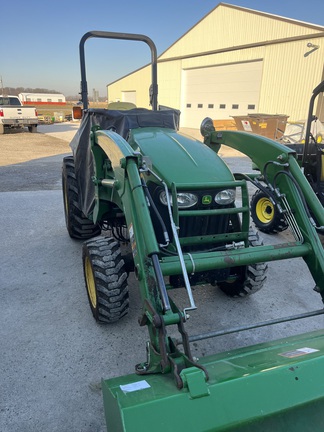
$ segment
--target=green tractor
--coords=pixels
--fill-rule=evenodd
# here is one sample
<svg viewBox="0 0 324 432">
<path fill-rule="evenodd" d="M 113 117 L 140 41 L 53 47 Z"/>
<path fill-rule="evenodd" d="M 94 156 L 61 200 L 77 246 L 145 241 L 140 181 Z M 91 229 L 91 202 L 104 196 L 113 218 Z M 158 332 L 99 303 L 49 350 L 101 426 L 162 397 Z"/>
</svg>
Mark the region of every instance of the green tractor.
<svg viewBox="0 0 324 432">
<path fill-rule="evenodd" d="M 103 398 L 108 431 L 136 431 L 153 429 L 157 431 L 282 431 L 287 430 L 304 431 L 305 423 L 299 423 L 300 414 L 319 425 L 311 431 L 320 431 L 323 420 L 324 337 L 321 332 L 283 340 L 200 359 L 193 358 L 190 343 L 215 336 L 217 331 L 196 336 L 188 335 L 185 324 L 196 308 L 192 287 L 196 287 L 195 296 L 209 283 L 216 286 L 231 297 L 250 295 L 259 290 L 266 279 L 267 261 L 302 257 L 308 266 L 320 295 L 324 298 L 324 255 L 317 231 L 324 223 L 323 209 L 297 163 L 294 151 L 271 140 L 241 132 L 216 132 L 210 119 L 202 121 L 203 142 L 179 133 L 179 111 L 159 107 L 157 101 L 157 61 L 155 45 L 147 36 L 106 32 L 88 32 L 80 41 L 81 89 L 83 112 L 79 130 L 71 143 L 73 155 L 63 159 L 63 193 L 67 229 L 71 238 L 83 240 L 83 264 L 85 283 L 92 314 L 97 322 L 109 324 L 122 319 L 129 310 L 128 276 L 132 271 L 137 279 L 143 309 L 138 324 L 147 326 L 149 340 L 146 345 L 146 358 L 135 366 L 135 374 L 102 380 Z M 83 45 L 89 37 L 142 41 L 151 48 L 152 80 L 150 99 L 152 109 L 89 109 Z M 233 174 L 217 153 L 222 144 L 246 153 L 277 188 L 281 205 L 289 214 L 295 241 L 278 245 L 263 245 L 255 232 L 251 231 L 248 184 L 255 181 L 255 174 Z M 181 308 L 173 300 L 170 293 L 179 289 L 185 290 L 187 301 Z M 321 309 L 288 319 L 299 319 L 324 313 Z M 310 208 L 319 226 L 315 226 L 309 215 Z M 176 330 L 179 339 L 171 338 L 169 330 Z M 298 369 L 298 379 L 292 371 Z"/>
<path fill-rule="evenodd" d="M 305 139 L 304 143 L 291 144 L 287 143 L 287 147 L 295 151 L 297 155 L 297 159 L 302 169 L 314 192 L 324 207 L 324 148 L 321 135 L 315 137 L 311 132 L 311 127 L 318 119 L 313 113 L 315 100 L 320 94 L 324 92 L 324 81 L 322 81 L 313 91 L 309 106 L 308 117 L 306 124 Z M 256 227 L 261 231 L 268 234 L 274 234 L 286 230 L 289 226 L 289 221 L 287 220 L 285 212 L 277 198 L 275 188 L 268 181 L 265 175 L 259 177 L 257 187 L 261 185 L 254 194 L 251 199 L 251 217 Z"/>
</svg>

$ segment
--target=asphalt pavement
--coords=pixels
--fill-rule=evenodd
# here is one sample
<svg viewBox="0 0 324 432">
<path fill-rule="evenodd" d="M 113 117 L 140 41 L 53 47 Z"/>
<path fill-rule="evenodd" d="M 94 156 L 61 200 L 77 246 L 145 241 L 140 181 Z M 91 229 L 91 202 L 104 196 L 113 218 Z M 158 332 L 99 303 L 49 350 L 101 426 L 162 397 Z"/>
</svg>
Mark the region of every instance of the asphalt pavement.
<svg viewBox="0 0 324 432">
<path fill-rule="evenodd" d="M 1 358 L 0 381 L 0 432 L 101 432 L 106 431 L 101 390 L 100 379 L 133 373 L 135 364 L 145 360 L 146 329 L 138 326 L 141 304 L 135 279 L 130 275 L 130 313 L 119 322 L 108 326 L 97 325 L 91 315 L 82 274 L 81 243 L 70 239 L 66 231 L 60 182 L 62 155 L 43 159 L 19 167 L 20 171 L 26 169 L 39 173 L 38 181 L 27 190 L 7 190 L 0 193 L 1 206 L 0 215 L 1 244 L 0 253 L 0 354 Z M 251 297 L 234 299 L 227 297 L 215 287 L 207 286 L 192 290 L 199 310 L 192 313 L 186 327 L 190 333 L 196 334 L 309 311 L 323 307 L 320 296 L 313 291 L 314 283 L 303 261 L 297 259 L 270 263 L 267 281 L 263 289 Z M 221 337 L 193 345 L 193 354 L 199 357 L 277 338 L 323 328 L 323 316 Z M 243 170 L 250 171 L 250 161 L 246 158 L 231 156 L 226 160 L 233 171 Z M 75 127 L 67 131 L 56 125 L 55 130 L 45 129 L 45 133 L 56 133 L 68 141 L 75 132 Z M 278 236 L 264 236 L 265 243 L 274 243 L 285 240 L 288 235 L 284 233 Z M 179 291 L 172 296 L 178 301 L 185 302 L 187 297 Z M 51 188 L 44 180 L 48 174 L 51 178 Z"/>
</svg>

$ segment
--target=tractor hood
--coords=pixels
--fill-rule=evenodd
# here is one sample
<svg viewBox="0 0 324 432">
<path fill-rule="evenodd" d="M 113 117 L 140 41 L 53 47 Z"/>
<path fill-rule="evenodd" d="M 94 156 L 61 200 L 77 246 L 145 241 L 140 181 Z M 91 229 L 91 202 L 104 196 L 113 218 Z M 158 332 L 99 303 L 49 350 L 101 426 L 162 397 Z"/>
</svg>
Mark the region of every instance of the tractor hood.
<svg viewBox="0 0 324 432">
<path fill-rule="evenodd" d="M 170 186 L 171 182 L 184 184 L 191 183 L 214 183 L 218 181 L 232 181 L 234 178 L 231 172 L 223 160 L 212 150 L 204 144 L 197 140 L 171 129 L 161 128 L 139 128 L 131 130 L 128 142 L 136 152 L 140 152 L 143 156 L 147 156 L 152 164 L 153 170 Z"/>
</svg>

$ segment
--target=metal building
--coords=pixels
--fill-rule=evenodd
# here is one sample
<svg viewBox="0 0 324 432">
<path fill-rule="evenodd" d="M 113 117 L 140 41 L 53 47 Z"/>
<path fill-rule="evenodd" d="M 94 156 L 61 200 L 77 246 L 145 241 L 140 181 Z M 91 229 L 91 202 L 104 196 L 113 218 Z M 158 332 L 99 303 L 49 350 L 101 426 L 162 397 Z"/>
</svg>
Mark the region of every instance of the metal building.
<svg viewBox="0 0 324 432">
<path fill-rule="evenodd" d="M 23 104 L 24 105 L 36 105 L 34 104 L 41 105 L 64 105 L 66 104 L 66 100 L 64 95 L 63 94 L 59 94 L 53 93 L 54 94 L 40 93 L 20 93 L 18 96 Z"/>
<path fill-rule="evenodd" d="M 316 25 L 228 4 L 220 3 L 208 14 L 163 53 L 158 57 L 159 104 L 176 108 L 181 110 L 181 127 L 198 128 L 203 118 L 207 116 L 213 119 L 228 119 L 236 116 L 259 113 L 288 115 L 291 122 L 306 119 L 309 100 L 313 89 L 324 79 L 324 26 Z M 110 102 L 118 100 L 132 102 L 142 107 L 148 107 L 148 89 L 150 82 L 150 70 L 148 65 L 108 85 L 108 98 Z M 319 119 L 324 122 L 324 100 L 320 97 L 316 108 Z"/>
</svg>

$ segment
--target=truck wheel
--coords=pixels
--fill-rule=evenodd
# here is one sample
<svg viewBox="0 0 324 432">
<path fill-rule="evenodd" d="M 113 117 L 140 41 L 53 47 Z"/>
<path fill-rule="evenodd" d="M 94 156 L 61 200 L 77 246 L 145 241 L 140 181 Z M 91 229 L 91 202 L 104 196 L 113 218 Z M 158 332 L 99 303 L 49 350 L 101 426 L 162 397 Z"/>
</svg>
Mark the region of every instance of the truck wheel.
<svg viewBox="0 0 324 432">
<path fill-rule="evenodd" d="M 258 263 L 246 266 L 238 267 L 232 269 L 233 273 L 233 276 L 237 275 L 237 279 L 232 282 L 222 282 L 218 283 L 218 287 L 227 295 L 230 297 L 242 297 L 253 294 L 258 291 L 262 288 L 266 280 L 266 275 L 268 267 L 266 263 Z M 250 247 L 261 246 L 263 243 L 256 232 L 250 230 L 248 239 Z"/>
<path fill-rule="evenodd" d="M 83 244 L 83 251 L 82 251 L 84 275 L 89 302 L 91 310 L 96 321 L 100 323 L 110 323 L 118 320 L 128 313 L 129 305 L 129 297 L 127 281 L 127 273 L 125 269 L 125 265 L 121 255 L 119 244 L 114 238 L 108 237 L 99 237 L 95 239 L 89 240 Z"/>
<path fill-rule="evenodd" d="M 84 216 L 79 203 L 79 196 L 78 185 L 75 173 L 74 161 L 73 156 L 68 156 L 63 159 L 62 172 L 62 184 L 64 208 L 66 227 L 71 238 L 78 239 L 88 239 L 98 235 L 101 233 L 100 227 Z"/>
<path fill-rule="evenodd" d="M 261 231 L 268 234 L 275 234 L 283 231 L 287 229 L 288 225 L 285 219 L 274 206 L 270 200 L 267 194 L 262 191 L 258 190 L 252 197 L 250 204 L 251 214 L 252 219 L 257 228 Z"/>
<path fill-rule="evenodd" d="M 29 128 L 28 129 L 30 133 L 36 133 L 37 131 L 37 125 L 31 125 L 27 127 Z"/>
</svg>

